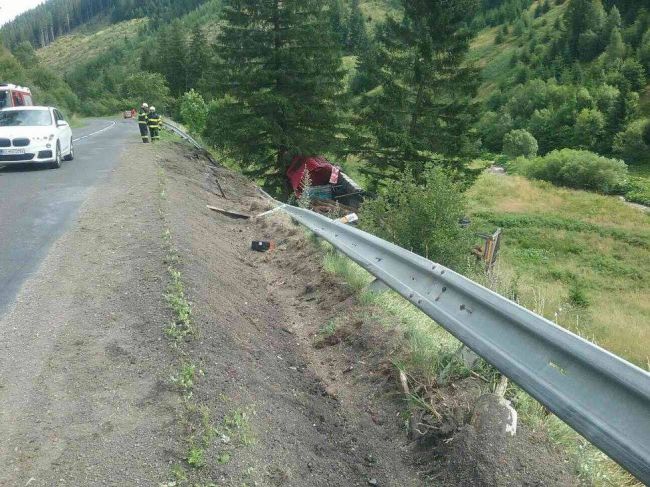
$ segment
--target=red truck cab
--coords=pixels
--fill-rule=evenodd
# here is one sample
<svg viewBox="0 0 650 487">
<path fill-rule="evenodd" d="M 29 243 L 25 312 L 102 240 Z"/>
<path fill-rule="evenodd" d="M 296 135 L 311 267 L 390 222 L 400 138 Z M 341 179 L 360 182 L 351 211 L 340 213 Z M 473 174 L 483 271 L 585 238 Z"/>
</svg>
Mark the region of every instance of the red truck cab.
<svg viewBox="0 0 650 487">
<path fill-rule="evenodd" d="M 0 83 L 0 109 L 11 107 L 28 106 L 32 106 L 34 105 L 32 97 L 31 90 L 28 88 L 6 83 Z"/>
</svg>

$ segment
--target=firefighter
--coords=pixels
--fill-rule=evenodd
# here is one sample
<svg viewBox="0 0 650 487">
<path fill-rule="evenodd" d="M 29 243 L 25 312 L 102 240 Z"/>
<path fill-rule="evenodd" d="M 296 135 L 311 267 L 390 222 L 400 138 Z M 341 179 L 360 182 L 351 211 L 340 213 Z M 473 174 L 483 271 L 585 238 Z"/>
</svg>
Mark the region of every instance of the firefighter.
<svg viewBox="0 0 650 487">
<path fill-rule="evenodd" d="M 149 108 L 147 103 L 142 103 L 141 110 L 138 115 L 138 121 L 140 132 L 142 139 L 143 143 L 149 143 L 148 115 Z"/>
<path fill-rule="evenodd" d="M 149 108 L 148 122 L 148 126 L 151 136 L 151 141 L 154 142 L 160 139 L 160 134 L 159 136 L 160 131 L 162 122 L 160 115 L 158 115 L 154 106 Z"/>
</svg>

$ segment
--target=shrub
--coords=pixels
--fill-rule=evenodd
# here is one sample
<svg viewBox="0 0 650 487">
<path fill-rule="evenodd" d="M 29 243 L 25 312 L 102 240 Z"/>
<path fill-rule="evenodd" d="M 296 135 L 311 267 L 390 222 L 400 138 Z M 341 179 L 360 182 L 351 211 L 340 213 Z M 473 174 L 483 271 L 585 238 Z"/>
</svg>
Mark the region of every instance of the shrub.
<svg viewBox="0 0 650 487">
<path fill-rule="evenodd" d="M 606 194 L 619 193 L 627 187 L 627 165 L 621 160 L 607 158 L 588 151 L 568 149 L 554 150 L 546 156 L 533 159 L 520 166 L 520 171 L 529 178 L 545 180 L 555 184 L 573 188 L 598 191 Z"/>
<path fill-rule="evenodd" d="M 202 134 L 205 128 L 208 112 L 208 108 L 201 94 L 200 94 L 193 89 L 184 94 L 181 100 L 180 107 L 180 111 L 181 119 L 192 133 L 198 135 Z"/>
<path fill-rule="evenodd" d="M 523 156 L 528 158 L 537 156 L 538 144 L 534 136 L 527 131 L 522 129 L 509 131 L 504 137 L 503 142 L 503 150 L 506 155 L 513 157 Z"/>
<path fill-rule="evenodd" d="M 625 196 L 628 201 L 641 204 L 646 206 L 650 206 L 650 179 L 639 177 L 631 177 L 628 186 Z"/>
<path fill-rule="evenodd" d="M 361 208 L 360 217 L 362 228 L 378 236 L 453 269 L 460 270 L 467 265 L 471 244 L 471 234 L 459 224 L 465 213 L 464 199 L 459 186 L 440 168 L 433 168 L 429 166 L 419 178 L 425 183 L 420 185 L 407 170 L 395 184 L 383 190 L 376 199 L 366 201 Z"/>
</svg>

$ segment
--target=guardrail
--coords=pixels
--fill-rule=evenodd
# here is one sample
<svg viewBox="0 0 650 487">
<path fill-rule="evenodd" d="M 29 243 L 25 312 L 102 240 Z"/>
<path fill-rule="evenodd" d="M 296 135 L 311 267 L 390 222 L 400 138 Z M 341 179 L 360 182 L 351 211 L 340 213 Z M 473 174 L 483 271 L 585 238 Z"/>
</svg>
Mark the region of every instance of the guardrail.
<svg viewBox="0 0 650 487">
<path fill-rule="evenodd" d="M 207 150 L 198 142 L 192 137 L 184 131 L 181 127 L 174 123 L 167 120 L 163 120 L 162 123 L 164 127 L 173 132 L 194 146 L 198 150 L 204 153 L 204 154 L 215 168 L 219 166 L 212 156 L 208 150 Z M 215 182 L 219 190 L 222 197 L 226 199 L 226 195 L 218 179 L 215 174 Z"/>
<path fill-rule="evenodd" d="M 193 145 L 195 148 L 200 150 L 205 151 L 205 148 L 176 124 L 172 122 L 167 120 L 163 120 L 162 123 L 165 127 Z"/>
<path fill-rule="evenodd" d="M 650 374 L 639 368 L 451 270 L 370 234 L 305 209 L 283 205 L 282 210 L 325 240 L 413 304 L 522 388 L 552 412 L 644 483 L 650 484 Z"/>
</svg>

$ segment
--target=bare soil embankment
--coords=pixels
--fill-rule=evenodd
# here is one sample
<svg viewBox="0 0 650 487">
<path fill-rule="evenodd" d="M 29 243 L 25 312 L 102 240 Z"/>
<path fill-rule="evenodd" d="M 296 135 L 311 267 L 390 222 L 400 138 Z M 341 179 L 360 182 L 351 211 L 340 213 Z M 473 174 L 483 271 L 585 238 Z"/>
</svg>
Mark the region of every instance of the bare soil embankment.
<svg viewBox="0 0 650 487">
<path fill-rule="evenodd" d="M 391 355 L 401 337 L 382 328 L 358 310 L 356 298 L 347 287 L 322 271 L 322 255 L 299 228 L 280 217 L 252 221 L 234 220 L 205 208 L 210 204 L 244 212 L 262 211 L 266 204 L 249 182 L 224 168 L 214 169 L 184 145 L 166 142 L 156 146 L 130 143 L 112 177 L 87 200 L 73 228 L 57 242 L 36 277 L 26 283 L 14 308 L 0 322 L 0 486 L 164 485 L 399 486 L 434 485 L 480 485 L 487 478 L 497 478 L 497 484 L 524 477 L 533 485 L 570 483 L 563 469 L 539 461 L 551 471 L 540 477 L 540 468 L 517 466 L 512 476 L 490 477 L 474 474 L 472 460 L 449 462 L 438 451 L 409 440 L 405 430 L 406 405 L 395 381 Z M 192 308 L 193 334 L 175 341 L 164 335 L 174 317 L 165 297 L 169 290 L 169 264 L 178 270 Z M 250 241 L 266 238 L 284 241 L 273 253 L 251 252 Z M 334 319 L 346 324 L 324 342 L 319 332 Z M 227 193 L 227 201 L 216 195 L 215 171 Z M 191 385 L 180 380 L 184 371 L 194 370 Z M 462 470 L 461 475 L 448 476 L 449 467 Z M 475 454 L 461 445 L 461 458 Z M 170 261 L 169 242 L 179 258 Z"/>
</svg>

